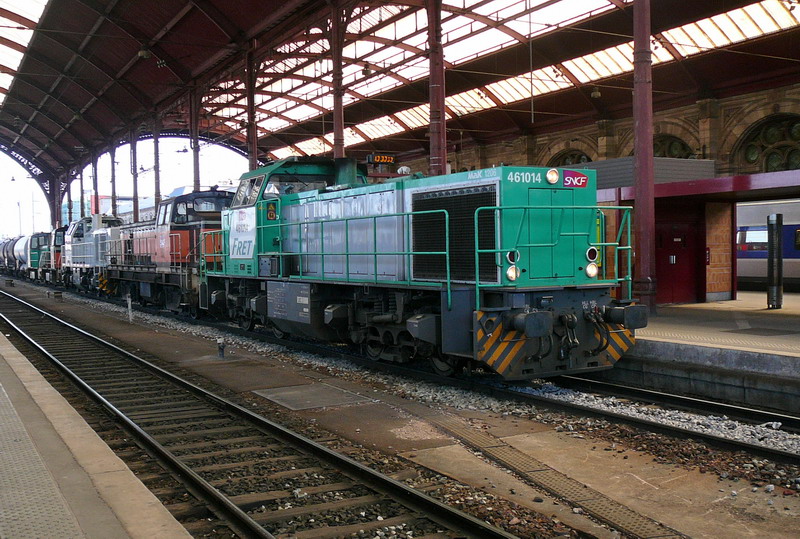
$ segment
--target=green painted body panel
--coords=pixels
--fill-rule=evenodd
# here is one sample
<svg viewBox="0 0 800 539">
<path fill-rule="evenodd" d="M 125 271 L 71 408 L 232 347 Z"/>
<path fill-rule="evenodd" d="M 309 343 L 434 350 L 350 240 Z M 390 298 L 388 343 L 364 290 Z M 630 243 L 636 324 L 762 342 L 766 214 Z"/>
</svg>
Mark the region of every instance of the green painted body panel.
<svg viewBox="0 0 800 539">
<path fill-rule="evenodd" d="M 270 178 L 337 176 L 331 160 L 317 159 L 311 162 L 281 161 L 242 175 L 242 182 L 265 175 L 256 203 L 231 208 L 222 212 L 222 231 L 217 233 L 223 252 L 224 264 L 206 264 L 205 274 L 257 278 L 259 274 L 258 254 L 280 255 L 286 230 L 280 209 L 316 201 L 324 201 L 365 194 L 395 191 L 411 192 L 484 185 L 493 185 L 497 195 L 497 205 L 477 209 L 474 225 L 478 231 L 478 214 L 488 212 L 495 215 L 497 224 L 494 249 L 478 249 L 478 234 L 475 234 L 475 268 L 480 253 L 491 253 L 500 277 L 498 281 L 477 283 L 480 289 L 495 287 L 522 288 L 542 288 L 588 286 L 616 286 L 622 281 L 630 282 L 629 271 L 625 271 L 625 255 L 630 269 L 630 249 L 628 239 L 604 238 L 597 223 L 605 220 L 596 204 L 596 172 L 592 170 L 505 166 L 442 176 L 421 178 L 408 177 L 382 183 L 357 185 L 364 178 L 358 177 L 344 181 L 338 177 L 323 190 L 316 189 L 280 194 L 282 186 L 268 188 Z M 585 271 L 588 261 L 586 251 L 593 246 L 601 253 L 600 264 L 606 247 L 613 249 L 620 275 L 589 277 Z M 519 277 L 512 281 L 506 275 L 513 261 L 519 271 Z M 629 231 L 630 221 L 626 213 L 619 227 Z M 627 209 L 613 207 L 607 210 L 627 212 Z M 451 228 L 451 236 L 460 232 Z M 410 214 L 411 208 L 405 208 L 405 215 Z M 338 279 L 349 283 L 349 278 Z"/>
</svg>

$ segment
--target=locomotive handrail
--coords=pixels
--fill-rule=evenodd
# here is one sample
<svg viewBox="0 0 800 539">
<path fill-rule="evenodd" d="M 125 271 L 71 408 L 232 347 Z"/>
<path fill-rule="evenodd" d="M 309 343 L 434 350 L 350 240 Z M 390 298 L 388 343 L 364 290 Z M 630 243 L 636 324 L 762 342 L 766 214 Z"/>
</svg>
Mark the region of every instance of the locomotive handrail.
<svg viewBox="0 0 800 539">
<path fill-rule="evenodd" d="M 612 280 L 618 283 L 625 283 L 627 298 L 632 298 L 632 247 L 630 243 L 630 206 L 582 206 L 520 205 L 516 206 L 486 206 L 477 208 L 473 214 L 474 238 L 476 310 L 480 310 L 481 288 L 495 288 L 505 286 L 500 278 L 500 283 L 480 283 L 480 254 L 494 254 L 496 267 L 504 267 L 498 255 L 504 252 L 518 251 L 525 248 L 552 248 L 558 245 L 562 237 L 586 237 L 588 247 L 603 248 L 611 247 L 614 251 L 613 255 L 614 265 L 617 270 L 617 278 L 609 279 L 607 275 L 607 264 L 603 268 L 603 280 Z M 481 249 L 479 243 L 479 215 L 483 212 L 493 212 L 497 216 L 505 211 L 523 211 L 517 230 L 513 247 L 500 245 L 497 249 Z M 554 241 L 541 243 L 520 243 L 524 226 L 532 222 L 528 217 L 528 212 L 537 210 L 560 210 L 559 213 Z M 605 211 L 623 211 L 615 242 L 591 241 L 592 232 L 596 225 L 596 213 Z M 562 232 L 564 216 L 567 210 L 576 211 L 590 211 L 588 231 L 583 232 Z M 623 251 L 626 255 L 627 270 L 625 277 L 619 277 L 619 258 Z M 627 245 L 621 245 L 623 230 L 627 239 Z M 497 237 L 502 243 L 502 234 Z"/>
<path fill-rule="evenodd" d="M 447 210 L 439 209 L 411 212 L 404 212 L 371 216 L 358 216 L 287 223 L 278 222 L 256 227 L 260 240 L 268 229 L 275 228 L 279 230 L 279 246 L 282 250 L 274 251 L 266 251 L 258 250 L 257 256 L 276 256 L 280 258 L 280 275 L 285 277 L 283 259 L 290 256 L 299 256 L 299 275 L 287 275 L 289 279 L 306 280 L 335 280 L 350 283 L 400 284 L 426 286 L 441 286 L 440 281 L 435 282 L 413 279 L 411 275 L 411 257 L 423 255 L 444 256 L 446 274 L 445 285 L 449 310 L 452 304 L 452 288 L 450 258 L 450 219 Z M 377 220 L 387 218 L 403 218 L 406 229 L 410 228 L 410 221 L 412 217 L 426 214 L 443 214 L 445 224 L 445 251 L 414 251 L 410 244 L 410 234 L 404 234 L 405 251 L 377 251 L 378 233 Z M 350 251 L 350 222 L 372 220 L 372 236 L 374 251 Z M 407 278 L 402 280 L 378 280 L 378 258 L 383 256 L 404 256 L 406 260 Z M 325 252 L 324 227 L 336 223 L 344 223 L 345 248 L 344 252 Z M 373 279 L 352 278 L 350 270 L 350 260 L 351 256 L 373 256 Z M 342 256 L 345 260 L 345 270 L 343 279 L 330 279 L 325 276 L 325 257 Z M 319 232 L 321 251 L 303 251 L 303 227 L 320 225 Z M 320 278 L 303 276 L 303 256 L 320 256 Z M 283 231 L 292 227 L 297 227 L 298 252 L 286 252 L 282 248 L 285 239 Z M 257 245 L 264 243 L 259 241 Z"/>
</svg>

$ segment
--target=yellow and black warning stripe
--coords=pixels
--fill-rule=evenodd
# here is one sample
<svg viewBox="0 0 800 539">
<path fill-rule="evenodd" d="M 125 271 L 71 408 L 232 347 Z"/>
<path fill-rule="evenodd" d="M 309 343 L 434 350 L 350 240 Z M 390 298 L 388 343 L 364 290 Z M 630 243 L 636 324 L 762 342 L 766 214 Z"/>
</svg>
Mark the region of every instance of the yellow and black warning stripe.
<svg viewBox="0 0 800 539">
<path fill-rule="evenodd" d="M 606 351 L 613 364 L 619 360 L 635 343 L 635 337 L 633 331 L 625 328 L 619 324 L 608 324 L 609 334 L 609 344 Z M 595 338 L 600 339 L 599 333 L 595 329 Z"/>
<path fill-rule="evenodd" d="M 474 332 L 475 338 L 474 355 L 476 361 L 489 365 L 493 370 L 502 375 L 511 370 L 515 362 L 523 358 L 522 352 L 524 345 L 527 340 L 523 332 L 514 330 L 506 331 L 503 326 L 502 318 L 495 313 L 489 313 L 478 311 L 474 315 Z"/>
</svg>

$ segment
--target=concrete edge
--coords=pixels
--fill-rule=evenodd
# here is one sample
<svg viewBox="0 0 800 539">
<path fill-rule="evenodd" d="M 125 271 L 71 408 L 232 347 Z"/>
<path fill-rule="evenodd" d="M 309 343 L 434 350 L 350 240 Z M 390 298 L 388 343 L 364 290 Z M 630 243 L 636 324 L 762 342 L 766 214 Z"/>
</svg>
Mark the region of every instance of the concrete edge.
<svg viewBox="0 0 800 539">
<path fill-rule="evenodd" d="M 722 348 L 718 346 L 703 344 L 693 344 L 646 338 L 637 338 L 636 345 L 625 355 L 643 360 L 655 360 L 663 363 L 686 364 L 752 375 L 776 376 L 800 381 L 798 366 L 800 362 L 800 355 L 781 354 L 750 349 L 729 347 Z"/>
<path fill-rule="evenodd" d="M 4 336 L 0 333 L 0 351 L 8 364 L 79 464 L 89 476 L 99 495 L 113 511 L 128 534 L 134 539 L 192 537 L 187 531 L 100 438 L 94 431 L 61 395 L 50 385 L 34 367 Z"/>
</svg>

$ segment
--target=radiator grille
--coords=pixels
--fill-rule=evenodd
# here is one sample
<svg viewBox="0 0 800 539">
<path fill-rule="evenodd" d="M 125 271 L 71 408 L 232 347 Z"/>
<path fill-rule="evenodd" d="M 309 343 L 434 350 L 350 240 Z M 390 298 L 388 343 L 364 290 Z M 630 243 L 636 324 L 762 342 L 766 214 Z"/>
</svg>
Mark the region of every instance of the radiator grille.
<svg viewBox="0 0 800 539">
<path fill-rule="evenodd" d="M 450 218 L 451 280 L 475 282 L 475 264 L 474 251 L 475 239 L 474 212 L 478 207 L 497 206 L 495 185 L 470 188 L 453 189 L 428 193 L 416 193 L 412 195 L 412 212 L 446 209 Z M 413 217 L 413 248 L 414 252 L 425 251 L 444 251 L 446 247 L 445 242 L 445 222 L 443 214 L 427 214 Z M 415 279 L 442 280 L 446 279 L 446 267 L 444 255 L 414 255 L 413 275 Z M 480 249 L 494 249 L 496 238 L 494 213 L 486 211 L 480 213 L 478 222 L 479 245 Z M 490 253 L 480 254 L 480 281 L 485 282 L 497 282 L 497 271 L 494 255 Z"/>
</svg>

